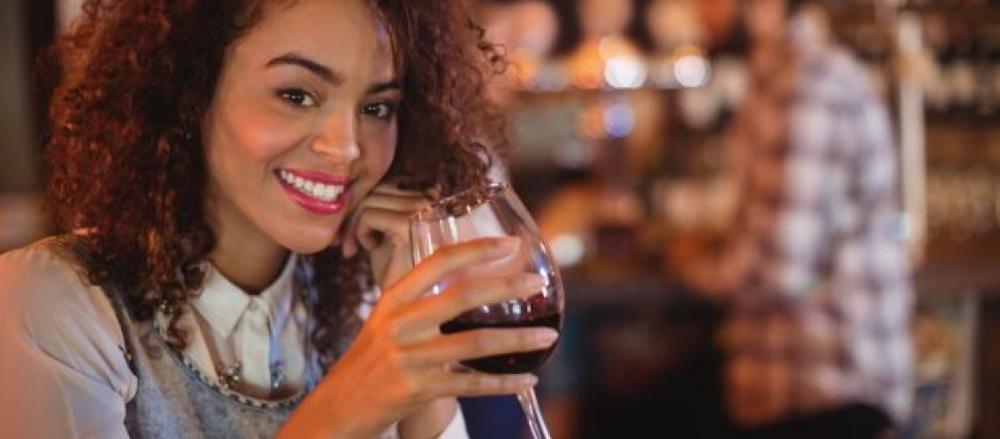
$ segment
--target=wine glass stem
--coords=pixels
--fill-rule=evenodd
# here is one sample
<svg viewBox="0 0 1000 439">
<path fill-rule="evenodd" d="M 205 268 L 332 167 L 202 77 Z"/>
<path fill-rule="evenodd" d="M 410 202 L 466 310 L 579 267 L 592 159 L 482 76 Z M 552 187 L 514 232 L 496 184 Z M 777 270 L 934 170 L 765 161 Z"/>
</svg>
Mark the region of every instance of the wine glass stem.
<svg viewBox="0 0 1000 439">
<path fill-rule="evenodd" d="M 548 431 L 540 410 L 538 402 L 533 387 L 518 393 L 517 396 L 520 403 L 527 418 L 527 423 L 533 439 L 552 439 Z"/>
</svg>

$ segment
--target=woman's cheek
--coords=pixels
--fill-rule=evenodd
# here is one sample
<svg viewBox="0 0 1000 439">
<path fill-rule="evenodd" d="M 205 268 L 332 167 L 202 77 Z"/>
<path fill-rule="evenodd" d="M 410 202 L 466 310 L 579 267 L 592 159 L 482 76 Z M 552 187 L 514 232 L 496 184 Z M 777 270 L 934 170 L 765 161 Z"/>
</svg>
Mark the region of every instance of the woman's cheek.
<svg viewBox="0 0 1000 439">
<path fill-rule="evenodd" d="M 365 158 L 367 168 L 371 171 L 373 175 L 377 176 L 376 180 L 381 180 L 389 170 L 396 153 L 397 129 L 394 121 L 391 127 L 380 130 L 372 130 L 366 137 L 371 141 L 367 143 L 374 146 L 369 154 Z"/>
<path fill-rule="evenodd" d="M 390 167 L 394 159 L 398 146 L 398 125 L 394 120 L 390 127 L 383 132 L 379 143 L 380 147 L 379 169 L 379 179 L 383 178 Z"/>
<path fill-rule="evenodd" d="M 220 145 L 224 145 L 233 153 L 239 154 L 236 161 L 251 161 L 256 162 L 267 161 L 278 152 L 290 144 L 294 144 L 293 123 L 277 114 L 263 102 L 247 100 L 244 96 L 230 96 L 219 103 L 224 106 L 216 112 L 219 118 L 215 120 L 217 128 L 215 139 Z"/>
<path fill-rule="evenodd" d="M 242 144 L 246 147 L 244 153 L 256 160 L 269 160 L 292 149 L 307 137 L 306 130 L 299 126 L 304 123 L 293 119 L 264 114 L 254 114 L 239 123 L 235 128 L 238 132 Z"/>
</svg>

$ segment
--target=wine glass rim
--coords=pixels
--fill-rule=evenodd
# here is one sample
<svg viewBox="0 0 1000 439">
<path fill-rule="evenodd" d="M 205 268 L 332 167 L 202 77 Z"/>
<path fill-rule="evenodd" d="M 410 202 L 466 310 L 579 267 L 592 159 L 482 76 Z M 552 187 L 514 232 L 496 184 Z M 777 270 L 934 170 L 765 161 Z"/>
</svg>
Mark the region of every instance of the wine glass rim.
<svg viewBox="0 0 1000 439">
<path fill-rule="evenodd" d="M 491 198 L 495 195 L 510 189 L 510 185 L 505 182 L 500 182 L 489 180 L 483 184 L 475 185 L 445 197 L 433 201 L 427 206 L 413 213 L 410 218 L 411 222 L 431 221 L 440 219 L 445 216 L 449 216 L 452 214 L 439 212 L 439 208 L 464 199 L 470 198 L 475 201 L 466 207 L 470 210 L 481 205 Z"/>
</svg>

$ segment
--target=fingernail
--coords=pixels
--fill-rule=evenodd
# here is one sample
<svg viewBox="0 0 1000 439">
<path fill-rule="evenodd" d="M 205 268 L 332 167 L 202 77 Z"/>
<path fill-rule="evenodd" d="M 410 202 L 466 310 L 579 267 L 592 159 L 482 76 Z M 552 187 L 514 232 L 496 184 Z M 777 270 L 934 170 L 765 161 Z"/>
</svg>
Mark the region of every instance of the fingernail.
<svg viewBox="0 0 1000 439">
<path fill-rule="evenodd" d="M 555 342 L 559 338 L 559 333 L 553 329 L 547 328 L 539 328 L 534 330 L 535 334 L 534 336 L 540 345 L 548 346 Z"/>
<path fill-rule="evenodd" d="M 522 287 L 526 292 L 529 291 L 539 292 L 542 288 L 546 286 L 547 282 L 546 278 L 538 274 L 529 274 L 524 276 L 521 280 Z"/>
<path fill-rule="evenodd" d="M 518 237 L 508 236 L 508 237 L 495 238 L 495 245 L 492 250 L 494 254 L 499 255 L 506 255 L 511 253 L 519 246 L 521 239 Z"/>
<path fill-rule="evenodd" d="M 528 386 L 533 386 L 537 385 L 538 379 L 534 374 L 530 374 L 519 376 L 517 380 L 519 385 Z"/>
</svg>

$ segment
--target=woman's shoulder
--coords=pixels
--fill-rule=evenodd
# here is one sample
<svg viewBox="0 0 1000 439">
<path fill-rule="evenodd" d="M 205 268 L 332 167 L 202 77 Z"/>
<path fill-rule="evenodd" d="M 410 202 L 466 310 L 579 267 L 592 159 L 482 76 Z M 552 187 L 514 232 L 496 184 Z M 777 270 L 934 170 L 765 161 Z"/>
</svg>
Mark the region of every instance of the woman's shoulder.
<svg viewBox="0 0 1000 439">
<path fill-rule="evenodd" d="M 68 249 L 63 245 L 58 237 L 50 237 L 21 248 L 0 254 L 0 320 L 5 322 L 6 329 L 24 333 L 39 342 L 52 337 L 61 339 L 72 333 L 95 335 L 95 331 L 120 340 L 121 335 L 112 305 L 101 288 L 90 284 L 81 265 Z"/>
<path fill-rule="evenodd" d="M 12 297 L 10 293 L 23 288 L 28 288 L 36 292 L 35 297 L 44 296 L 45 300 L 63 296 L 66 290 L 78 291 L 86 289 L 86 283 L 84 273 L 76 258 L 62 245 L 59 237 L 49 237 L 23 247 L 0 254 L 0 296 L 7 301 L 13 299 L 23 299 L 19 297 Z M 58 288 L 44 288 L 53 286 Z"/>
</svg>

